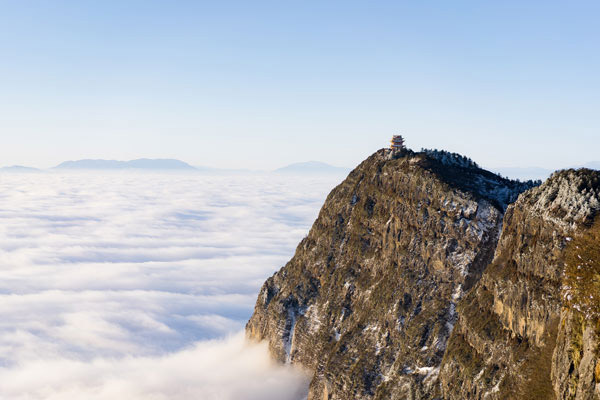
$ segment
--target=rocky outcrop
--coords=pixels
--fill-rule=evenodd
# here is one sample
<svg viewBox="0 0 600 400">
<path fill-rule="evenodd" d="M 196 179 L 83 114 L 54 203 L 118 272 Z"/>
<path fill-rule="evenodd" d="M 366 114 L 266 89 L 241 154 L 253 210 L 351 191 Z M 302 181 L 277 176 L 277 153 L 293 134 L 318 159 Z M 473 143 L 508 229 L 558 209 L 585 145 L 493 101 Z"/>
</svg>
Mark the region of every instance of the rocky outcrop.
<svg viewBox="0 0 600 400">
<path fill-rule="evenodd" d="M 449 399 L 504 399 L 508 398 L 531 399 L 587 399 L 598 398 L 599 393 L 596 384 L 600 371 L 597 361 L 596 315 L 583 315 L 578 305 L 569 302 L 569 287 L 565 285 L 565 258 L 570 248 L 577 248 L 577 242 L 591 227 L 600 207 L 600 173 L 584 169 L 576 171 L 570 170 L 556 173 L 541 186 L 525 193 L 506 211 L 503 230 L 494 259 L 473 289 L 457 306 L 458 320 L 450 338 L 440 371 L 441 397 Z M 576 276 L 571 280 L 578 282 L 581 277 Z"/>
<path fill-rule="evenodd" d="M 469 334 L 468 326 L 456 308 L 465 294 L 474 299 L 471 288 L 480 282 L 482 274 L 493 258 L 500 232 L 505 207 L 530 185 L 507 180 L 481 169 L 465 158 L 443 152 L 430 152 L 393 154 L 387 150 L 381 150 L 359 165 L 346 180 L 331 192 L 307 237 L 301 241 L 293 258 L 263 285 L 252 317 L 246 326 L 247 336 L 254 340 L 268 340 L 272 356 L 282 362 L 300 364 L 314 373 L 308 399 L 405 399 L 460 395 L 471 390 L 482 394 L 486 390 L 465 380 L 450 391 L 448 379 L 453 379 L 452 373 L 445 373 L 442 387 L 439 377 L 442 360 L 447 360 L 442 368 L 476 369 L 459 360 L 452 364 L 445 354 L 450 334 L 456 346 L 462 337 L 452 333 L 458 319 L 465 336 Z M 484 293 L 493 313 L 498 310 L 498 330 L 508 325 L 521 334 L 534 338 L 539 346 L 549 342 L 547 323 L 559 310 L 558 303 L 547 309 L 541 306 L 523 321 L 522 314 L 512 311 L 524 298 L 514 299 L 499 291 L 496 302 L 493 291 Z M 542 263 L 534 267 L 540 276 L 550 272 L 551 289 L 541 288 L 536 295 L 525 299 L 526 304 L 536 305 L 546 297 L 556 295 L 560 273 Z M 548 249 L 565 239 L 559 235 L 554 237 L 552 232 L 538 232 L 553 240 Z M 487 342 L 473 335 L 474 346 L 485 346 Z M 526 214 L 511 211 L 515 223 Z M 491 384 L 500 379 L 496 371 Z M 471 347 L 470 337 L 463 340 Z M 517 286 L 511 293 L 521 293 Z M 508 334 L 507 340 L 518 340 Z"/>
<path fill-rule="evenodd" d="M 272 356 L 282 362 L 300 364 L 314 373 L 308 399 L 600 399 L 600 216 L 600 172 L 583 169 L 556 172 L 540 187 L 507 180 L 483 170 L 467 158 L 441 151 L 391 153 L 382 149 L 358 166 L 345 181 L 331 192 L 307 237 L 300 243 L 293 258 L 263 285 L 253 315 L 246 327 L 248 338 L 268 341 Z"/>
</svg>

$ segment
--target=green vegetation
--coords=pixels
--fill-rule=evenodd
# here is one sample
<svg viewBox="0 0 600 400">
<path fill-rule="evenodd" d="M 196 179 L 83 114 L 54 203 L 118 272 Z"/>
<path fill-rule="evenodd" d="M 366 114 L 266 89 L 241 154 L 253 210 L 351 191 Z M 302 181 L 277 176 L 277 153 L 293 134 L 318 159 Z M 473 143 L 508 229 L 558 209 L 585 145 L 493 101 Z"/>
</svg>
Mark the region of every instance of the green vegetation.
<svg viewBox="0 0 600 400">
<path fill-rule="evenodd" d="M 541 348 L 532 347 L 531 352 L 527 355 L 526 360 L 522 368 L 522 374 L 527 377 L 523 389 L 521 398 L 526 399 L 537 399 L 541 400 L 546 399 L 555 399 L 555 395 L 552 384 L 551 377 L 552 357 L 556 342 L 558 320 L 556 319 L 548 324 L 549 329 L 544 336 L 544 344 Z"/>
<path fill-rule="evenodd" d="M 565 250 L 565 267 L 563 277 L 562 295 L 566 306 L 572 309 L 570 342 L 569 347 L 569 357 L 572 361 L 572 370 L 576 371 L 579 367 L 583 353 L 583 332 L 586 324 L 595 324 L 597 333 L 600 319 L 600 218 L 596 218 L 591 227 L 572 239 Z M 574 372 L 569 378 L 568 387 L 568 398 L 575 398 L 579 376 Z M 600 371 L 596 367 L 595 374 L 596 381 L 598 381 Z"/>
<path fill-rule="evenodd" d="M 600 218 L 596 218 L 595 222 L 590 229 L 587 229 L 584 233 L 574 237 L 567 247 L 565 254 L 565 267 L 563 281 L 563 298 L 568 306 L 582 312 L 586 317 L 586 319 L 598 319 L 600 316 Z"/>
</svg>

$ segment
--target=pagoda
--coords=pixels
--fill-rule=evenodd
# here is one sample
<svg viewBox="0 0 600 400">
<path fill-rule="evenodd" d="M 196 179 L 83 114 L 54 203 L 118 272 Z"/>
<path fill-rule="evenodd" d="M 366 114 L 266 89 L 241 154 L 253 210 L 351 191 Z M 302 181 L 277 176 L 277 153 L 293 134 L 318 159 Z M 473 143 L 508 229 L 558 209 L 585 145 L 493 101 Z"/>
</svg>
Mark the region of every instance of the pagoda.
<svg viewBox="0 0 600 400">
<path fill-rule="evenodd" d="M 404 140 L 402 136 L 400 135 L 393 135 L 392 139 L 391 140 L 390 148 L 394 151 L 400 151 L 404 149 L 405 149 Z"/>
</svg>

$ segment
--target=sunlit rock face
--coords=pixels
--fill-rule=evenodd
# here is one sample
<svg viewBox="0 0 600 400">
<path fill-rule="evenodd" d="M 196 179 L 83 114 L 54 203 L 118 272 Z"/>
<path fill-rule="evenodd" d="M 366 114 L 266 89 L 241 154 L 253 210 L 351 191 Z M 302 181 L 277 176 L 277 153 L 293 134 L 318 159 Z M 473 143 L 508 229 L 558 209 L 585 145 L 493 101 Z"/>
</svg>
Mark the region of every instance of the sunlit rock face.
<svg viewBox="0 0 600 400">
<path fill-rule="evenodd" d="M 504 218 L 503 229 L 494 260 L 472 291 L 460 301 L 457 307 L 458 320 L 450 338 L 440 372 L 442 397 L 452 399 L 503 399 L 510 398 L 533 399 L 597 399 L 600 393 L 597 387 L 600 371 L 597 363 L 598 323 L 596 314 L 584 311 L 572 298 L 576 290 L 570 282 L 580 282 L 583 275 L 570 277 L 564 258 L 571 252 L 575 251 L 574 259 L 580 259 L 579 244 L 598 224 L 594 222 L 600 203 L 600 172 L 582 169 L 557 172 L 541 186 L 528 191 L 509 207 Z M 600 241 L 596 241 L 595 255 L 589 256 L 598 262 L 600 255 Z M 597 271 L 589 271 L 588 279 L 598 279 Z M 575 265 L 575 274 L 583 274 L 582 265 Z M 594 302 L 589 306 L 598 308 Z"/>
<path fill-rule="evenodd" d="M 441 396 L 440 369 L 448 342 L 458 318 L 457 305 L 478 281 L 494 256 L 506 205 L 514 201 L 521 192 L 532 186 L 504 179 L 479 168 L 469 160 L 447 153 L 406 151 L 394 154 L 387 150 L 381 150 L 370 157 L 351 172 L 347 179 L 330 193 L 308 236 L 301 241 L 293 258 L 278 272 L 266 281 L 259 294 L 254 313 L 246 328 L 247 336 L 255 340 L 267 340 L 272 357 L 282 362 L 300 364 L 313 373 L 309 399 L 382 399 L 435 398 Z"/>
</svg>

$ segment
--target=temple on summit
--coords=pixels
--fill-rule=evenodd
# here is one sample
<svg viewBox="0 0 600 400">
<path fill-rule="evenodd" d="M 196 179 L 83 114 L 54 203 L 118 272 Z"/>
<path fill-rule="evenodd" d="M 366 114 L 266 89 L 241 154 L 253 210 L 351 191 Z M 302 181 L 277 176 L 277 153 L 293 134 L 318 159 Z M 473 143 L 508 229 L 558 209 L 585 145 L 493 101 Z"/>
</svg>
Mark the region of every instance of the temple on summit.
<svg viewBox="0 0 600 400">
<path fill-rule="evenodd" d="M 400 135 L 393 135 L 391 142 L 390 148 L 394 151 L 400 151 L 404 149 L 405 149 L 404 140 L 402 136 Z"/>
</svg>

